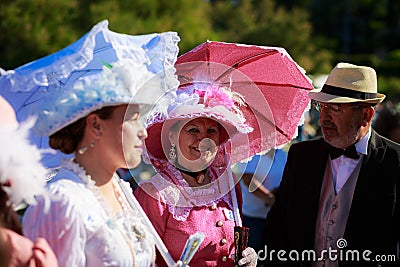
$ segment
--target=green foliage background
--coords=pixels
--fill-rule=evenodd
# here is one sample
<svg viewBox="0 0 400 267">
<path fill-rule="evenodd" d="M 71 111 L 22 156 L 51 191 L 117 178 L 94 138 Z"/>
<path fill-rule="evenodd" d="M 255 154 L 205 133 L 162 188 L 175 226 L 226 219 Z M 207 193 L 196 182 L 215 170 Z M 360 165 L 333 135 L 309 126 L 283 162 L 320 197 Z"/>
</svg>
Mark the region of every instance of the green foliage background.
<svg viewBox="0 0 400 267">
<path fill-rule="evenodd" d="M 145 34 L 153 32 L 177 31 L 181 37 L 180 48 L 182 54 L 206 40 L 231 42 L 284 47 L 299 64 L 311 75 L 328 73 L 337 62 L 342 61 L 372 66 L 377 70 L 378 76 L 379 90 L 388 95 L 388 99 L 400 99 L 400 1 L 396 0 L 295 0 L 134 0 L 0 0 L 0 66 L 5 69 L 11 69 L 59 50 L 75 41 L 92 28 L 93 24 L 108 18 L 110 30 L 131 34 Z"/>
</svg>

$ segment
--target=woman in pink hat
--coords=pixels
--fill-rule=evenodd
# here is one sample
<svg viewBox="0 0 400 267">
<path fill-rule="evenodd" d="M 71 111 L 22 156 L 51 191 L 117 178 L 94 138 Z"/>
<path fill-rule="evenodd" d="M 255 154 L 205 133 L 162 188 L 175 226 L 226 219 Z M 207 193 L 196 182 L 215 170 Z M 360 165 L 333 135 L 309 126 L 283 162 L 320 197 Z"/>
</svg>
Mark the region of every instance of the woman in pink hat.
<svg viewBox="0 0 400 267">
<path fill-rule="evenodd" d="M 244 134 L 249 132 L 253 129 L 247 125 L 238 107 L 242 102 L 241 96 L 224 87 L 205 83 L 199 83 L 179 89 L 173 103 L 169 105 L 167 115 L 157 117 L 150 122 L 147 128 L 149 138 L 145 142 L 147 151 L 147 155 L 158 173 L 149 180 L 141 182 L 135 194 L 172 256 L 176 260 L 180 259 L 182 251 L 188 238 L 197 232 L 201 232 L 206 236 L 189 264 L 193 266 L 235 266 L 232 256 L 235 252 L 234 237 L 234 210 L 235 204 L 231 193 L 236 190 L 229 186 L 229 178 L 225 156 L 224 144 L 235 134 Z M 256 266 L 258 256 L 251 247 L 243 251 L 242 258 L 239 262 L 239 266 Z M 157 257 L 156 263 L 160 266 L 166 266 L 162 258 Z M 238 190 L 237 195 L 241 196 Z"/>
<path fill-rule="evenodd" d="M 38 149 L 29 143 L 27 137 L 34 121 L 31 119 L 19 125 L 16 119 L 15 113 L 12 107 L 4 98 L 0 96 L 0 145 L 1 149 L 0 158 L 0 240 L 4 254 L 0 254 L 0 266 L 45 266 L 54 267 L 58 265 L 56 257 L 46 240 L 42 238 L 37 238 L 34 243 L 22 235 L 22 226 L 16 210 L 23 204 L 35 205 L 34 196 L 42 194 L 45 195 L 44 191 L 46 171 L 44 167 L 40 164 L 41 155 Z"/>
</svg>

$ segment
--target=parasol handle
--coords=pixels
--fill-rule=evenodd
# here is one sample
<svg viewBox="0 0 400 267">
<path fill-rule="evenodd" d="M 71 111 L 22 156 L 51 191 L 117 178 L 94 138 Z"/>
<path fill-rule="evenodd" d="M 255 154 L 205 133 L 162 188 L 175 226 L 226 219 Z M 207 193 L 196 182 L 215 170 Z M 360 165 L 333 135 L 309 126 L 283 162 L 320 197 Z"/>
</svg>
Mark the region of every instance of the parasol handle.
<svg viewBox="0 0 400 267">
<path fill-rule="evenodd" d="M 227 170 L 228 178 L 228 184 L 229 188 L 233 188 L 230 190 L 231 198 L 232 198 L 233 212 L 235 223 L 236 226 L 242 226 L 242 223 L 239 209 L 237 197 L 236 193 L 234 180 L 227 151 L 225 146 L 225 158 L 227 165 L 226 172 Z"/>
<path fill-rule="evenodd" d="M 135 210 L 137 210 L 144 220 L 145 226 L 146 226 L 148 231 L 153 235 L 155 242 L 155 244 L 160 253 L 168 266 L 169 267 L 173 267 L 175 266 L 175 262 L 169 253 L 168 250 L 160 237 L 151 222 L 148 218 L 141 206 L 137 200 L 133 195 L 131 191 L 127 189 L 125 184 L 121 182 L 121 178 L 118 178 L 118 182 L 130 206 Z"/>
</svg>

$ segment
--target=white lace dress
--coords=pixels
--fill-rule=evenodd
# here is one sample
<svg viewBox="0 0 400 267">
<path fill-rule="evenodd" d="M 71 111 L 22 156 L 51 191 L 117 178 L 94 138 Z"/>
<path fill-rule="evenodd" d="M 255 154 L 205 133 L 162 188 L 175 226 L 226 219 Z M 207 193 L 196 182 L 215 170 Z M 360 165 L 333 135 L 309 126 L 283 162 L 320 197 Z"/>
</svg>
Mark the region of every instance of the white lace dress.
<svg viewBox="0 0 400 267">
<path fill-rule="evenodd" d="M 137 212 L 130 208 L 119 186 L 116 176 L 114 181 L 115 191 L 123 208 L 122 212 L 112 217 L 108 207 L 94 183 L 81 167 L 72 161 L 68 160 L 63 162 L 61 169 L 48 185 L 48 189 L 50 193 L 50 204 L 44 199 L 39 197 L 37 205 L 29 207 L 25 213 L 23 219 L 24 235 L 33 240 L 38 237 L 45 237 L 56 254 L 59 261 L 59 266 L 77 267 L 84 266 L 93 266 L 97 267 L 106 266 L 154 266 L 155 254 L 154 241 L 147 232 Z"/>
</svg>

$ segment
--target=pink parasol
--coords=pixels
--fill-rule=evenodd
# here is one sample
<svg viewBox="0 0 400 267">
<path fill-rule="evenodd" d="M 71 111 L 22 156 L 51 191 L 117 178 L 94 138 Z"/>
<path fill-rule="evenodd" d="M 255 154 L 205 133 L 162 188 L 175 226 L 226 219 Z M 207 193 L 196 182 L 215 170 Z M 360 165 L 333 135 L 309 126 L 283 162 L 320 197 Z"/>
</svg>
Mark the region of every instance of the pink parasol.
<svg viewBox="0 0 400 267">
<path fill-rule="evenodd" d="M 175 65 L 181 86 L 198 82 L 207 82 L 219 84 L 230 88 L 243 96 L 246 104 L 240 108 L 248 123 L 254 130 L 247 134 L 238 134 L 232 137 L 227 147 L 231 164 L 247 159 L 256 154 L 265 152 L 274 147 L 278 147 L 291 141 L 297 135 L 297 128 L 302 122 L 303 114 L 309 106 L 310 100 L 307 93 L 314 88 L 310 79 L 305 75 L 305 71 L 293 60 L 284 48 L 259 46 L 228 43 L 207 41 L 179 57 Z"/>
</svg>

